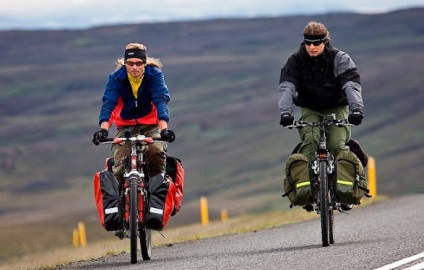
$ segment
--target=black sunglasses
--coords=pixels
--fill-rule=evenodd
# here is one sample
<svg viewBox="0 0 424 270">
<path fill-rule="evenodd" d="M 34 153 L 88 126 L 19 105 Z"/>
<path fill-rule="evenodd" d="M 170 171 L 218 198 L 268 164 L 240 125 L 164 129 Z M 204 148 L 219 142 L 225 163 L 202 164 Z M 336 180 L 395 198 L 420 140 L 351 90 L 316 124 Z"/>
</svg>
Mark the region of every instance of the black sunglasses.
<svg viewBox="0 0 424 270">
<path fill-rule="evenodd" d="M 136 65 L 138 67 L 142 66 L 144 63 L 142 61 L 134 62 L 130 61 L 126 61 L 125 64 L 127 64 L 127 65 L 132 67 L 132 66 Z"/>
<path fill-rule="evenodd" d="M 326 38 L 313 40 L 308 39 L 304 39 L 304 41 L 305 45 L 310 46 L 312 43 L 314 46 L 318 46 L 322 44 L 327 38 L 325 37 Z"/>
</svg>

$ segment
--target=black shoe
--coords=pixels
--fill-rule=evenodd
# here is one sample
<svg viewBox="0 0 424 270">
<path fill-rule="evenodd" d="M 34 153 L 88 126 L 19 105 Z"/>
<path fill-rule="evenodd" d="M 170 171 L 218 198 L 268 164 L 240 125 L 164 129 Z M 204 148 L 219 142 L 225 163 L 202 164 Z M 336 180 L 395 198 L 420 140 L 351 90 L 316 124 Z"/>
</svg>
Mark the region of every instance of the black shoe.
<svg viewBox="0 0 424 270">
<path fill-rule="evenodd" d="M 305 205 L 301 207 L 306 210 L 308 212 L 312 212 L 314 209 L 313 205 Z"/>
<path fill-rule="evenodd" d="M 353 207 L 353 205 L 351 204 L 341 204 L 341 209 L 345 211 L 350 211 Z"/>
<path fill-rule="evenodd" d="M 120 238 L 121 239 L 123 239 L 125 236 L 125 231 L 121 229 L 122 230 L 116 230 L 114 233 L 114 235 Z"/>
</svg>

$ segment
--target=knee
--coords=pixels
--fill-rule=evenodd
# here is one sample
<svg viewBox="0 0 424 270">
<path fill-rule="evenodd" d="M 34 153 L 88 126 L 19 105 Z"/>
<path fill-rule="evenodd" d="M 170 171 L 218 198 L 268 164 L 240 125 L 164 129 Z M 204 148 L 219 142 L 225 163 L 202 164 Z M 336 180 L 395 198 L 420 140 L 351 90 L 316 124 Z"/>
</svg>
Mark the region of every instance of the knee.
<svg viewBox="0 0 424 270">
<path fill-rule="evenodd" d="M 159 155 L 165 157 L 165 152 L 163 147 L 159 144 L 155 144 L 157 143 L 149 145 L 146 151 L 147 156 L 154 156 Z"/>
</svg>

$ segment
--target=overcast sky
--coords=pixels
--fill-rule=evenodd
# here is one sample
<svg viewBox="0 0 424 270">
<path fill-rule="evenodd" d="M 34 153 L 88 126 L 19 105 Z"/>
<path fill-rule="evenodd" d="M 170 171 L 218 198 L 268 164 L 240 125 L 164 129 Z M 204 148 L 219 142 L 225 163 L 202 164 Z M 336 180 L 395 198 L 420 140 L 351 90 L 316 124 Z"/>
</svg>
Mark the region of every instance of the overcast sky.
<svg viewBox="0 0 424 270">
<path fill-rule="evenodd" d="M 213 18 L 251 17 L 263 17 L 305 14 L 319 14 L 338 11 L 347 11 L 363 13 L 380 13 L 408 7 L 424 7 L 424 0 L 359 0 L 351 1 L 329 0 L 317 0 L 313 1 L 307 0 L 126 0 L 120 1 L 98 0 L 1 0 L 0 11 L 0 30 L 21 29 L 76 29 L 96 26 L 126 23 L 157 22 L 184 20 L 199 20 Z"/>
</svg>

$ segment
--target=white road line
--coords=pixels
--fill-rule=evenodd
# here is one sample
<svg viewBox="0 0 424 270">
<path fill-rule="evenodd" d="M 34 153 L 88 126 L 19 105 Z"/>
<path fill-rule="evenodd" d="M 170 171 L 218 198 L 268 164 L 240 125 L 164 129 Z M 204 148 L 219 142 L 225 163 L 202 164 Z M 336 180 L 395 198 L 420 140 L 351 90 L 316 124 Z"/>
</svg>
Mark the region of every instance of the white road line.
<svg viewBox="0 0 424 270">
<path fill-rule="evenodd" d="M 424 262 L 420 263 L 416 265 L 403 269 L 404 270 L 420 270 L 424 269 Z"/>
<path fill-rule="evenodd" d="M 381 267 L 374 269 L 375 270 L 388 270 L 393 269 L 400 266 L 416 260 L 424 257 L 424 252 L 404 259 L 398 261 Z M 414 269 L 424 269 L 422 268 L 411 268 L 411 270 Z M 424 263 L 421 263 L 417 265 L 422 265 L 420 266 L 424 267 L 422 264 L 424 264 Z"/>
</svg>

